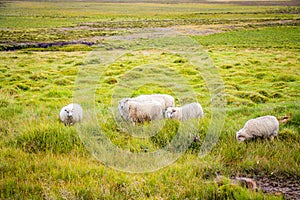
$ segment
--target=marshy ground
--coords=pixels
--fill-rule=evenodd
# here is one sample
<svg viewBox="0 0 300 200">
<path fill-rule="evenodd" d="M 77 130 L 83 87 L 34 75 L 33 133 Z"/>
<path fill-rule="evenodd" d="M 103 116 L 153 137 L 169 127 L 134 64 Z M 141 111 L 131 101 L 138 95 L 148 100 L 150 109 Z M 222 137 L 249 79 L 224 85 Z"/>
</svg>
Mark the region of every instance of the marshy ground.
<svg viewBox="0 0 300 200">
<path fill-rule="evenodd" d="M 300 199 L 300 177 L 300 63 L 299 6 L 298 1 L 285 1 L 267 2 L 253 1 L 249 2 L 173 3 L 146 2 L 140 3 L 118 3 L 90 1 L 69 2 L 3 1 L 0 4 L 0 172 L 0 199 L 165 199 Z M 189 99 L 184 91 L 191 90 L 190 100 L 196 100 L 203 106 L 206 116 L 198 125 L 193 141 L 185 153 L 173 164 L 157 171 L 138 174 L 121 172 L 108 167 L 91 155 L 86 148 L 75 127 L 65 127 L 58 119 L 59 109 L 72 101 L 79 74 L 84 74 L 84 67 L 100 74 L 95 92 L 94 102 L 98 125 L 104 130 L 107 137 L 114 145 L 129 153 L 154 152 L 168 145 L 175 136 L 180 122 L 167 121 L 164 127 L 157 134 L 147 138 L 135 137 L 120 126 L 111 113 L 112 106 L 119 100 L 114 98 L 126 95 L 124 82 L 134 80 L 141 86 L 127 94 L 133 96 L 149 93 L 167 93 L 175 95 L 177 105 Z M 127 38 L 134 41 L 139 33 L 149 31 L 160 33 L 178 33 L 184 36 L 173 43 L 175 48 L 182 49 L 186 38 L 198 45 L 204 55 L 208 55 L 223 81 L 226 100 L 226 118 L 218 141 L 210 153 L 204 157 L 197 156 L 211 123 L 213 106 L 208 85 L 200 70 L 181 54 L 172 52 L 162 48 L 148 48 L 151 38 L 139 40 L 134 48 L 125 40 L 120 43 L 111 43 L 111 38 Z M 291 120 L 281 125 L 279 134 L 273 141 L 259 140 L 238 144 L 235 138 L 235 134 L 247 120 L 264 115 L 273 115 L 279 118 L 289 116 Z M 105 68 L 96 53 L 99 49 L 122 51 L 131 49 Z M 259 190 L 255 191 L 233 183 L 229 178 L 235 176 L 253 178 L 257 183 Z M 150 77 L 160 76 L 152 82 L 142 85 L 143 70 L 144 66 L 160 66 L 157 68 L 148 68 Z M 166 87 L 168 78 L 175 84 L 174 88 Z M 219 173 L 225 178 L 220 183 L 215 180 Z M 188 89 L 176 87 L 176 79 L 177 85 L 185 83 Z M 145 80 L 150 81 L 145 75 Z"/>
</svg>

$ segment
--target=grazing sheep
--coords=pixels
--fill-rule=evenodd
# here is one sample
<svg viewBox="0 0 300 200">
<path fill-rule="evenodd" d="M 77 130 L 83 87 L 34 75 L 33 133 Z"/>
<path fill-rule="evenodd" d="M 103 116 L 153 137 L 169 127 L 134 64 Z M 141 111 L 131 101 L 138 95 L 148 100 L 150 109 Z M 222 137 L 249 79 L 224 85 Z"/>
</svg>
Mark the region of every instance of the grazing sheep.
<svg viewBox="0 0 300 200">
<path fill-rule="evenodd" d="M 72 125 L 76 123 L 81 121 L 83 116 L 83 111 L 80 105 L 75 103 L 72 103 L 62 108 L 60 112 L 60 120 L 66 125 Z"/>
<path fill-rule="evenodd" d="M 164 112 L 168 107 L 174 107 L 175 105 L 175 101 L 173 97 L 169 95 L 165 94 L 151 94 L 149 95 L 141 95 L 137 97 L 133 98 L 125 98 L 119 101 L 118 109 L 122 117 L 126 120 L 128 120 L 128 106 L 126 109 L 126 103 L 129 101 L 136 101 L 140 102 L 151 101 L 156 101 L 161 104 L 161 106 Z"/>
<path fill-rule="evenodd" d="M 126 98 L 119 101 L 119 105 L 118 108 L 121 115 L 124 119 L 132 122 L 133 124 L 138 123 L 142 123 L 146 121 L 149 121 L 163 119 L 163 111 L 162 107 L 160 103 L 156 101 L 139 101 L 133 100 L 129 98 Z"/>
<path fill-rule="evenodd" d="M 263 116 L 253 119 L 252 119 L 246 122 L 243 128 L 239 130 L 236 134 L 236 139 L 237 139 L 239 143 L 243 141 L 258 137 L 267 138 L 269 138 L 273 139 L 276 135 L 277 136 L 279 129 L 279 123 L 275 116 Z"/>
<path fill-rule="evenodd" d="M 181 107 L 171 107 L 167 108 L 166 113 L 166 117 L 172 119 L 177 119 L 183 121 L 185 121 L 192 118 L 202 118 L 204 117 L 204 113 L 202 108 L 200 104 L 195 102 L 193 103 L 187 104 Z"/>
</svg>

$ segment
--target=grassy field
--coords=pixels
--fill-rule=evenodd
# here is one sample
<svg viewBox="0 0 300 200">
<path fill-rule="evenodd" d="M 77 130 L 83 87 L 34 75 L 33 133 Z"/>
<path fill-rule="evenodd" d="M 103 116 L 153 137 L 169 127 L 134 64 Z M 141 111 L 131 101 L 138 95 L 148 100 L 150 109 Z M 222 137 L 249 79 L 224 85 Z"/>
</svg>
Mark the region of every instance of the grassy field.
<svg viewBox="0 0 300 200">
<path fill-rule="evenodd" d="M 0 174 L 0 199 L 267 199 L 300 198 L 300 133 L 300 47 L 299 6 L 260 6 L 225 4 L 178 3 L 174 4 L 138 3 L 64 2 L 0 1 Z M 75 127 L 65 127 L 58 119 L 60 108 L 73 101 L 73 96 L 78 86 L 82 88 L 95 80 L 94 97 L 88 101 L 94 102 L 97 122 L 111 143 L 128 153 L 142 154 L 157 151 L 167 146 L 174 138 L 180 126 L 180 122 L 167 120 L 157 135 L 145 138 L 136 137 L 134 131 L 121 127 L 114 115 L 117 100 L 125 95 L 132 96 L 150 93 L 168 93 L 174 95 L 178 105 L 196 99 L 203 107 L 206 115 L 197 125 L 193 137 L 199 138 L 191 142 L 189 148 L 173 163 L 153 172 L 137 173 L 128 173 L 113 169 L 88 151 L 83 137 Z M 223 82 L 226 100 L 226 117 L 218 142 L 205 157 L 198 156 L 213 119 L 214 106 L 204 66 L 196 66 L 179 52 L 188 49 L 190 45 L 200 51 L 204 63 L 211 60 Z M 279 135 L 273 141 L 257 140 L 239 144 L 234 136 L 247 120 L 263 115 L 273 115 L 279 118 L 290 115 L 290 121 L 280 125 Z M 182 34 L 171 41 L 171 52 L 166 41 L 150 38 L 135 40 L 136 35 L 149 31 Z M 260 188 L 255 191 L 235 183 L 229 179 L 236 176 L 255 178 Z M 81 86 L 78 76 L 93 72 Z M 105 67 L 106 51 L 114 61 Z M 121 85 L 127 81 L 133 86 Z M 224 176 L 220 181 L 218 174 Z M 100 49 L 103 54 L 96 54 Z M 118 55 L 118 51 L 126 53 Z M 186 87 L 180 88 L 180 83 Z M 168 85 L 169 80 L 174 84 Z"/>
</svg>

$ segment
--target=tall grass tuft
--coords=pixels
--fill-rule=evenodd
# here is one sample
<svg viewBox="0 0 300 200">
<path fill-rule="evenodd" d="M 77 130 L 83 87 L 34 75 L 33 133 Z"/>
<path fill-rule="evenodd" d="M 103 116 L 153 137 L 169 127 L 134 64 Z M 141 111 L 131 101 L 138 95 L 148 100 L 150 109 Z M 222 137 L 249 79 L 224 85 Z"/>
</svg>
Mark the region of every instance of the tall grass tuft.
<svg viewBox="0 0 300 200">
<path fill-rule="evenodd" d="M 55 125 L 43 124 L 38 125 L 32 128 L 27 128 L 20 134 L 16 138 L 16 145 L 20 148 L 27 152 L 31 153 L 46 152 L 57 154 L 62 153 L 69 153 L 72 151 L 83 151 L 84 147 L 74 127 L 67 127 L 61 124 Z"/>
</svg>

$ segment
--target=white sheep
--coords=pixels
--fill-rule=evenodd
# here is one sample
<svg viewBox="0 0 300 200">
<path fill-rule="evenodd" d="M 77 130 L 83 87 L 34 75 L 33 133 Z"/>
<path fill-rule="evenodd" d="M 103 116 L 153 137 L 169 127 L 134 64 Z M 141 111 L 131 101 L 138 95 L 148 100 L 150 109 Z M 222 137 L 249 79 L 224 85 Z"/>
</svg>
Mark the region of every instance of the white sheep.
<svg viewBox="0 0 300 200">
<path fill-rule="evenodd" d="M 202 107 L 199 103 L 195 102 L 192 103 L 188 104 L 187 104 L 181 107 L 170 107 L 166 109 L 165 116 L 168 118 L 173 119 L 177 119 L 183 121 L 194 118 L 202 118 L 204 117 L 204 113 Z"/>
<path fill-rule="evenodd" d="M 118 108 L 119 111 L 122 117 L 126 120 L 128 120 L 128 108 L 125 107 L 127 101 L 131 100 L 132 101 L 137 101 L 141 102 L 150 101 L 156 101 L 161 104 L 161 106 L 164 112 L 168 107 L 174 107 L 175 105 L 175 101 L 173 97 L 169 95 L 165 94 L 151 94 L 149 95 L 142 95 L 132 98 L 124 98 L 117 103 L 119 103 Z"/>
<path fill-rule="evenodd" d="M 75 103 L 72 103 L 62 108 L 60 112 L 60 120 L 66 125 L 72 125 L 76 123 L 81 121 L 83 116 L 83 111 L 80 105 Z"/>
<path fill-rule="evenodd" d="M 142 123 L 146 121 L 151 121 L 156 120 L 163 119 L 163 110 L 161 105 L 159 102 L 150 100 L 146 101 L 137 101 L 133 99 L 129 98 L 126 98 L 119 101 L 119 104 L 118 108 L 121 115 L 124 119 L 132 122 L 133 124 L 138 123 Z"/>
<path fill-rule="evenodd" d="M 279 123 L 276 117 L 267 115 L 269 116 L 264 116 L 253 119 L 248 120 L 245 124 L 243 128 L 239 130 L 236 134 L 236 139 L 237 139 L 239 143 L 243 141 L 258 137 L 266 138 L 270 138 L 273 139 L 278 134 L 279 130 Z"/>
<path fill-rule="evenodd" d="M 161 103 L 162 107 L 164 111 L 169 107 L 173 107 L 175 106 L 175 102 L 174 97 L 171 96 L 166 94 L 151 94 L 149 95 L 141 95 L 134 98 L 135 100 L 140 101 L 150 101 L 148 100 L 156 101 L 160 103 Z"/>
</svg>

